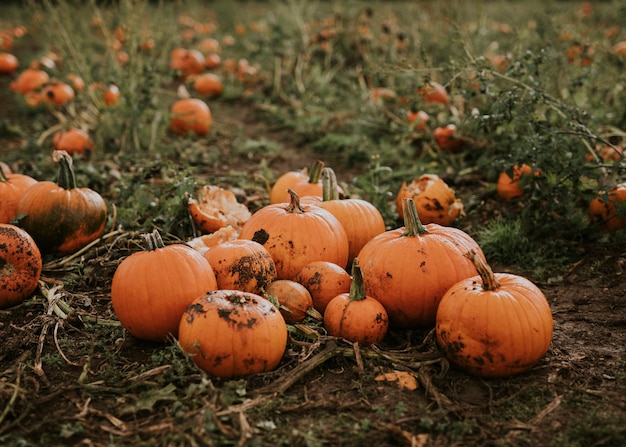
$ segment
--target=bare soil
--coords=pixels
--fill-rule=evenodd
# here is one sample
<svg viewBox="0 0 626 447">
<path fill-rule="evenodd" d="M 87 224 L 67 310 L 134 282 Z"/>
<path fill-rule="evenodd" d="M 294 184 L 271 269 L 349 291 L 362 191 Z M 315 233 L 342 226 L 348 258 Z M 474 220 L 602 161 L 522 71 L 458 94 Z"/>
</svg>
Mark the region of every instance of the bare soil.
<svg viewBox="0 0 626 447">
<path fill-rule="evenodd" d="M 232 381 L 214 380 L 197 370 L 177 349 L 175 343 L 163 345 L 138 341 L 116 326 L 109 295 L 111 278 L 120 260 L 137 248 L 132 234 L 121 234 L 104 241 L 82 258 L 43 272 L 46 287 L 62 286 L 61 295 L 75 311 L 65 320 L 50 313 L 47 301 L 40 292 L 23 304 L 0 313 L 0 445 L 159 445 L 454 446 L 626 446 L 626 248 L 616 246 L 609 252 L 581 246 L 581 257 L 562 278 L 547 283 L 537 279 L 552 308 L 555 324 L 553 343 L 545 358 L 529 372 L 508 379 L 482 380 L 450 367 L 437 348 L 432 332 L 391 332 L 378 348 L 359 348 L 324 335 L 319 326 L 294 328 L 284 360 L 275 372 Z M 224 147 L 241 131 L 252 137 L 279 141 L 286 149 L 268 161 L 276 173 L 308 166 L 317 155 L 288 142 L 291 134 L 272 130 L 251 112 L 245 114 L 233 104 L 220 106 L 215 125 Z M 216 167 L 205 167 L 202 175 L 212 176 L 217 168 L 255 173 L 260 160 L 224 157 Z M 377 380 L 381 374 L 394 371 L 409 372 L 416 380 L 416 389 L 403 389 L 396 381 Z M 2 153 L 19 149 L 20 139 L 1 140 Z"/>
</svg>

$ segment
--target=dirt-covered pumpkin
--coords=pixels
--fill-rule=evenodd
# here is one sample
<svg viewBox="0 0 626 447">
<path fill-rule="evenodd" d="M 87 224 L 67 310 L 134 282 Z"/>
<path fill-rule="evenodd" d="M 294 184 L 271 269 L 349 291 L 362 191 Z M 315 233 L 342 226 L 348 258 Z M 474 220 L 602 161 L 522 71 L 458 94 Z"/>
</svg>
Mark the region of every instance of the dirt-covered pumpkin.
<svg viewBox="0 0 626 447">
<path fill-rule="evenodd" d="M 542 291 L 529 280 L 521 276 L 508 273 L 494 273 L 482 257 L 471 251 L 467 255 L 475 264 L 479 275 L 462 280 L 451 287 L 441 300 L 436 317 L 436 335 L 438 343 L 451 363 L 472 374 L 485 378 L 506 377 L 527 371 L 539 362 L 548 351 L 553 336 L 553 320 L 550 307 Z"/>
<path fill-rule="evenodd" d="M 409 197 L 413 199 L 420 219 L 423 224 L 436 223 L 442 225 L 451 225 L 454 220 L 464 215 L 463 206 L 461 199 L 456 198 L 454 191 L 437 175 L 433 174 L 424 174 L 410 182 L 403 181 L 402 185 L 397 195 L 396 200 L 397 209 L 400 219 L 404 219 L 403 207 L 402 203 L 404 198 Z"/>
<path fill-rule="evenodd" d="M 19 225 L 23 228 L 33 237 L 43 254 L 51 254 L 55 256 L 65 256 L 77 251 L 103 235 L 107 219 L 107 205 L 100 194 L 89 188 L 81 188 L 77 187 L 73 169 L 71 156 L 65 151 L 53 151 L 53 160 L 59 164 L 59 174 L 57 182 L 47 181 L 39 181 L 26 190 L 19 201 L 16 212 L 18 216 L 24 215 L 20 220 Z"/>
<path fill-rule="evenodd" d="M 170 336 L 176 336 L 180 319 L 188 305 L 195 299 L 208 291 L 217 289 L 217 282 L 213 271 L 209 263 L 199 252 L 184 244 L 165 245 L 158 231 L 156 230 L 150 234 L 142 234 L 145 249 L 134 253 L 123 259 L 115 271 L 111 286 L 111 299 L 113 308 L 122 326 L 132 335 L 140 339 L 151 341 L 164 341 Z"/>
<path fill-rule="evenodd" d="M 338 295 L 349 292 L 351 284 L 351 278 L 349 273 L 342 267 L 327 261 L 314 261 L 304 266 L 292 279 L 307 288 L 313 299 L 313 305 L 316 310 L 323 314 L 329 301 Z"/>
<path fill-rule="evenodd" d="M 358 256 L 364 280 L 365 293 L 381 302 L 385 307 L 389 316 L 390 326 L 398 328 L 434 328 L 437 308 L 442 297 L 451 286 L 463 279 L 475 275 L 476 271 L 472 263 L 464 254 L 473 249 L 483 257 L 482 251 L 476 242 L 467 234 L 459 229 L 433 224 L 421 225 L 418 215 L 412 198 L 404 198 L 404 227 L 393 230 L 389 230 L 374 238 L 362 249 Z"/>
<path fill-rule="evenodd" d="M 40 252 L 35 242 L 27 232 L 17 226 L 1 223 L 0 228 L 0 309 L 5 309 L 19 304 L 31 296 L 37 287 L 42 270 L 42 260 Z"/>
<path fill-rule="evenodd" d="M 188 306 L 180 320 L 178 338 L 181 348 L 192 356 L 194 363 L 200 368 L 215 377 L 226 379 L 247 376 L 252 374 L 270 371 L 276 368 L 284 355 L 287 343 L 287 326 L 278 309 L 268 300 L 258 295 L 240 291 L 228 290 L 218 290 L 209 292 L 198 297 Z"/>
<path fill-rule="evenodd" d="M 14 173 L 5 173 L 5 171 L 0 169 L 0 223 L 10 223 L 16 216 L 17 207 L 20 200 L 25 191 L 31 186 L 38 182 L 37 180 L 27 175 Z"/>
<path fill-rule="evenodd" d="M 270 254 L 264 246 L 255 241 L 244 239 L 229 240 L 216 245 L 205 252 L 204 255 L 213 269 L 217 280 L 218 288 L 244 291 L 261 295 L 272 281 L 276 279 L 277 274 L 274 262 Z"/>
<path fill-rule="evenodd" d="M 303 321 L 309 312 L 314 311 L 316 316 L 321 320 L 321 315 L 314 310 L 313 305 L 313 300 L 310 293 L 304 286 L 297 282 L 283 279 L 284 280 L 276 280 L 269 284 L 263 296 L 271 301 L 274 300 L 278 305 L 281 313 L 287 323 L 295 323 Z"/>
<path fill-rule="evenodd" d="M 387 311 L 379 301 L 365 293 L 363 283 L 363 278 L 357 257 L 353 262 L 351 287 L 349 292 L 338 295 L 329 302 L 324 313 L 324 326 L 331 336 L 341 337 L 349 341 L 358 343 L 363 346 L 380 343 L 386 335 L 389 323 Z"/>
<path fill-rule="evenodd" d="M 240 239 L 251 239 L 263 245 L 269 251 L 276 266 L 278 279 L 291 279 L 307 264 L 314 261 L 328 261 L 340 265 L 345 265 L 348 258 L 348 241 L 346 233 L 340 222 L 329 212 L 315 205 L 301 205 L 298 195 L 290 189 L 291 202 L 268 205 L 256 211 L 244 225 L 240 235 Z"/>
</svg>

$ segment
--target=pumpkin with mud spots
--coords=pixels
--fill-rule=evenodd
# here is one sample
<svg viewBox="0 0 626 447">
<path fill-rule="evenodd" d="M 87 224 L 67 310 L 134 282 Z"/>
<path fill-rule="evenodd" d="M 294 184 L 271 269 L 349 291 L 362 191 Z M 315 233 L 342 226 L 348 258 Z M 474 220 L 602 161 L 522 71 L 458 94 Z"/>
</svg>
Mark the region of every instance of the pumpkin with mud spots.
<svg viewBox="0 0 626 447">
<path fill-rule="evenodd" d="M 230 241 L 223 242 L 207 250 L 204 255 L 211 266 L 216 276 L 218 288 L 223 289 L 230 289 L 253 293 L 261 295 L 270 283 L 276 279 L 276 270 L 274 262 L 270 254 L 263 245 L 251 240 L 238 239 Z"/>
<path fill-rule="evenodd" d="M 10 223 L 16 216 L 17 208 L 19 201 L 26 190 L 38 181 L 30 176 L 14 173 L 5 173 L 4 169 L 0 169 L 0 223 Z"/>
<path fill-rule="evenodd" d="M 252 240 L 261 244 L 267 249 L 275 263 L 277 274 L 277 279 L 291 279 L 307 264 L 314 261 L 325 261 L 332 262 L 338 265 L 346 265 L 348 258 L 348 240 L 346 232 L 340 222 L 329 212 L 315 205 L 301 204 L 298 195 L 290 189 L 291 202 L 287 203 L 270 204 L 256 211 L 244 225 L 239 238 Z"/>
<path fill-rule="evenodd" d="M 5 309 L 19 304 L 31 296 L 37 287 L 42 270 L 42 260 L 40 252 L 35 242 L 27 232 L 20 228 L 10 224 L 0 224 L 0 309 Z"/>
<path fill-rule="evenodd" d="M 479 275 L 461 281 L 451 287 L 441 300 L 436 317 L 436 336 L 439 345 L 452 364 L 465 371 L 483 378 L 501 378 L 523 373 L 537 364 L 546 354 L 551 343 L 553 332 L 553 320 L 550 307 L 542 291 L 527 278 L 507 273 L 494 273 L 485 261 L 471 250 L 466 256 L 474 262 Z"/>
<path fill-rule="evenodd" d="M 229 379 L 273 370 L 278 366 L 284 354 L 287 344 L 287 326 L 279 310 L 268 300 L 258 295 L 241 291 L 221 289 L 209 292 L 195 299 L 187 308 L 180 321 L 178 340 L 182 349 L 191 355 L 193 362 L 200 368 L 209 374 L 218 378 Z"/>
<path fill-rule="evenodd" d="M 437 308 L 442 297 L 451 286 L 461 280 L 475 275 L 476 271 L 472 263 L 464 254 L 473 249 L 483 257 L 482 251 L 476 242 L 466 233 L 456 228 L 433 224 L 422 225 L 412 198 L 403 199 L 405 226 L 394 230 L 389 230 L 374 238 L 364 246 L 358 256 L 364 279 L 365 293 L 381 302 L 387 310 L 391 327 L 409 329 L 434 327 Z"/>
<path fill-rule="evenodd" d="M 348 293 L 351 285 L 351 278 L 349 273 L 342 267 L 330 262 L 324 261 L 315 261 L 306 265 L 295 275 L 293 279 L 304 286 L 309 292 L 313 300 L 313 306 L 319 312 L 323 314 L 330 300 L 343 293 Z"/>
</svg>

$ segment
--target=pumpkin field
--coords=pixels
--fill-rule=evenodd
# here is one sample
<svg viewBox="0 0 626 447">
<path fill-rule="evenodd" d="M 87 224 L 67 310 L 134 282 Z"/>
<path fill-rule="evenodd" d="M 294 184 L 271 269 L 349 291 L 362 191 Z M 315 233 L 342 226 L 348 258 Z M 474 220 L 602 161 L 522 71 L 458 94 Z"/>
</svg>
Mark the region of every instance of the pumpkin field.
<svg viewBox="0 0 626 447">
<path fill-rule="evenodd" d="M 614 447 L 626 445 L 626 110 L 626 4 L 622 1 L 410 1 L 268 0 L 264 1 L 30 0 L 4 2 L 0 14 L 0 440 L 2 446 L 199 446 Z"/>
</svg>

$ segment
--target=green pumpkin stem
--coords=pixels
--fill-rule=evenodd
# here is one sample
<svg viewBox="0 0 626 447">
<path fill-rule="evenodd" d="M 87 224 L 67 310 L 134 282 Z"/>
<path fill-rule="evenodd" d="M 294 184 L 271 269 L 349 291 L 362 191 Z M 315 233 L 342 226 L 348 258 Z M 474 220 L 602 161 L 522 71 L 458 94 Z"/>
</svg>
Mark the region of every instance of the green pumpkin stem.
<svg viewBox="0 0 626 447">
<path fill-rule="evenodd" d="M 428 231 L 421 222 L 419 218 L 415 204 L 413 198 L 403 198 L 403 208 L 404 220 L 405 232 L 401 235 L 406 236 L 414 236 L 426 234 L 428 233 Z"/>
<path fill-rule="evenodd" d="M 324 167 L 321 172 L 322 183 L 323 197 L 323 201 L 335 200 L 339 200 L 339 194 L 336 176 L 332 168 L 328 167 Z"/>
<path fill-rule="evenodd" d="M 289 188 L 287 192 L 290 194 L 290 202 L 286 209 L 287 213 L 304 213 L 304 210 L 300 203 L 300 199 L 296 192 Z"/>
<path fill-rule="evenodd" d="M 4 182 L 8 181 L 8 179 L 3 170 L 1 168 L 0 171 L 0 182 Z"/>
<path fill-rule="evenodd" d="M 53 160 L 59 164 L 59 172 L 57 182 L 58 186 L 66 190 L 76 189 L 76 181 L 74 172 L 73 167 L 73 160 L 71 156 L 65 151 L 55 150 L 53 153 Z"/>
<path fill-rule="evenodd" d="M 145 250 L 148 251 L 152 251 L 163 247 L 164 249 L 165 245 L 159 232 L 156 228 L 152 233 L 146 233 L 139 235 L 143 241 Z"/>
<path fill-rule="evenodd" d="M 471 260 L 475 267 L 483 282 L 483 290 L 490 291 L 497 290 L 500 286 L 491 268 L 482 257 L 478 255 L 476 251 L 472 249 L 465 256 Z"/>
<path fill-rule="evenodd" d="M 310 183 L 314 184 L 319 182 L 321 176 L 322 170 L 324 167 L 324 162 L 320 161 L 321 160 L 316 160 L 313 164 L 310 171 L 309 178 L 309 183 Z"/>
<path fill-rule="evenodd" d="M 351 272 L 352 278 L 349 295 L 350 295 L 350 301 L 363 301 L 366 297 L 364 286 L 362 273 L 358 259 L 356 257 L 353 261 Z"/>
</svg>

